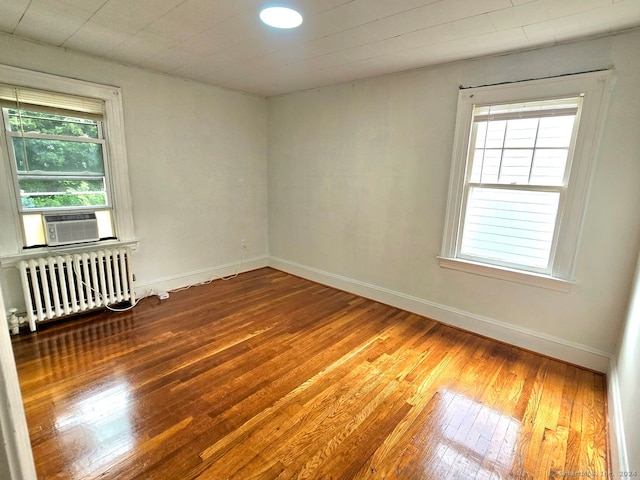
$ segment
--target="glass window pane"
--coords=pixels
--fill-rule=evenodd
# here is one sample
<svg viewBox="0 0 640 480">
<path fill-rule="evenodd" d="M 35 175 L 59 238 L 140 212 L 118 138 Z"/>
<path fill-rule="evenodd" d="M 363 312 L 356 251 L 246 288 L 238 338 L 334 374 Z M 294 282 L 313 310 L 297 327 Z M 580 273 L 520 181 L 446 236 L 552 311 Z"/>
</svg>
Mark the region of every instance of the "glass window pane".
<svg viewBox="0 0 640 480">
<path fill-rule="evenodd" d="M 565 171 L 567 163 L 568 149 L 539 149 L 535 152 L 530 183 L 533 185 L 542 185 L 555 186 L 564 184 Z"/>
<path fill-rule="evenodd" d="M 504 142 L 505 132 L 507 121 L 490 121 L 487 128 L 486 148 L 503 148 Z"/>
<path fill-rule="evenodd" d="M 107 197 L 104 179 L 78 180 L 67 180 L 45 179 L 41 180 L 27 179 L 19 179 L 20 191 L 22 205 L 24 209 L 88 206 L 107 206 Z"/>
<path fill-rule="evenodd" d="M 475 122 L 476 132 L 476 137 L 475 148 L 484 148 L 485 141 L 486 137 L 487 126 L 487 122 Z"/>
<path fill-rule="evenodd" d="M 546 117 L 540 119 L 540 126 L 538 136 L 537 147 L 546 148 L 568 148 L 571 141 L 575 117 L 575 115 L 569 115 L 570 116 Z"/>
<path fill-rule="evenodd" d="M 504 184 L 528 184 L 529 180 L 529 176 L 533 154 L 533 149 L 513 150 L 509 150 L 505 149 L 503 153 L 502 164 L 500 171 L 499 183 Z"/>
<path fill-rule="evenodd" d="M 536 138 L 538 127 L 538 118 L 526 118 L 522 119 L 509 120 L 507 124 L 504 148 L 533 148 Z"/>
<path fill-rule="evenodd" d="M 460 252 L 464 255 L 502 263 L 543 269 L 547 268 L 552 245 L 559 200 L 559 192 L 536 192 L 472 187 L 469 193 Z"/>
<path fill-rule="evenodd" d="M 104 179 L 70 180 L 66 179 L 29 179 L 19 178 L 19 184 L 21 192 L 26 193 L 105 193 L 105 184 Z"/>
<path fill-rule="evenodd" d="M 104 169 L 102 145 L 97 143 L 13 137 L 13 144 L 18 174 L 47 174 L 96 175 L 104 175 Z"/>
<path fill-rule="evenodd" d="M 21 194 L 22 205 L 24 209 L 49 208 L 74 207 L 85 207 L 98 206 L 102 207 L 107 206 L 107 201 L 105 193 L 58 193 L 45 195 L 35 194 L 26 194 Z"/>
<path fill-rule="evenodd" d="M 99 138 L 99 131 L 98 122 L 94 120 L 65 116 L 47 113 L 8 109 L 10 131 L 18 132 L 35 132 L 43 134 L 80 137 L 93 138 Z"/>
<path fill-rule="evenodd" d="M 498 149 L 475 149 L 472 167 L 472 172 L 470 181 L 474 183 L 498 183 L 498 177 L 502 151 Z"/>
<path fill-rule="evenodd" d="M 470 181 L 473 183 L 480 183 L 483 165 L 483 156 L 485 151 L 482 149 L 475 149 L 471 168 L 471 172 Z"/>
</svg>

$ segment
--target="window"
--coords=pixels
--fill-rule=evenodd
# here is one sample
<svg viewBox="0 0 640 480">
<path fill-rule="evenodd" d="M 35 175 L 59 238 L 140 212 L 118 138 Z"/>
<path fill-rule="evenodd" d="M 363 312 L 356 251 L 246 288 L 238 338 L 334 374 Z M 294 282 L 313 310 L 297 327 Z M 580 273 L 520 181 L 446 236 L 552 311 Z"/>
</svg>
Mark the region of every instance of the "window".
<svg viewBox="0 0 640 480">
<path fill-rule="evenodd" d="M 108 183 L 105 167 L 108 161 L 103 130 L 103 119 L 104 101 L 0 84 L 0 101 L 4 131 L 13 175 L 18 208 L 22 218 L 24 247 L 46 246 L 43 218 L 45 213 L 90 210 L 97 213 L 98 236 L 102 239 L 113 238 Z"/>
<path fill-rule="evenodd" d="M 119 92 L 116 88 L 2 66 L 0 66 L 0 105 L 2 116 L 1 148 L 0 152 L 8 188 L 1 194 L 0 221 L 7 222 L 12 217 L 16 227 L 16 238 L 0 237 L 0 243 L 3 247 L 2 256 L 19 255 L 24 248 L 46 248 L 45 218 L 66 218 L 71 220 L 95 213 L 99 239 L 105 240 L 132 242 L 133 236 L 121 106 Z"/>
<path fill-rule="evenodd" d="M 572 280 L 581 222 L 585 206 L 597 135 L 605 104 L 605 85 L 611 80 L 608 72 L 600 72 L 498 86 L 465 89 L 460 91 L 447 220 L 440 264 L 444 267 L 567 291 Z"/>
<path fill-rule="evenodd" d="M 28 110 L 3 108 L 3 116 L 12 162 L 17 178 L 20 205 L 22 210 L 66 208 L 89 206 L 108 207 L 105 169 L 105 156 L 101 122 L 80 117 L 78 113 L 73 113 L 74 116 L 52 114 L 38 111 L 34 106 Z"/>
<path fill-rule="evenodd" d="M 561 199 L 566 189 L 577 116 L 581 105 L 581 97 L 511 104 L 474 107 L 469 155 L 469 174 L 465 179 L 465 187 L 459 258 L 550 274 L 550 261 Z"/>
</svg>

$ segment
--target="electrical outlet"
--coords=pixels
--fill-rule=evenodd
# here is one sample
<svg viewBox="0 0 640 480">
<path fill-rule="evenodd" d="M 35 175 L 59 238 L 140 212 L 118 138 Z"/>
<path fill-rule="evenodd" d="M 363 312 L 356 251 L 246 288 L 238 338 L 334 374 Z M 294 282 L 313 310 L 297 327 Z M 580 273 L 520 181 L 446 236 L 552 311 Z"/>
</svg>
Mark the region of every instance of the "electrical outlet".
<svg viewBox="0 0 640 480">
<path fill-rule="evenodd" d="M 246 249 L 247 247 L 246 242 L 247 241 L 243 239 L 242 241 L 241 239 L 241 245 L 243 249 Z"/>
</svg>

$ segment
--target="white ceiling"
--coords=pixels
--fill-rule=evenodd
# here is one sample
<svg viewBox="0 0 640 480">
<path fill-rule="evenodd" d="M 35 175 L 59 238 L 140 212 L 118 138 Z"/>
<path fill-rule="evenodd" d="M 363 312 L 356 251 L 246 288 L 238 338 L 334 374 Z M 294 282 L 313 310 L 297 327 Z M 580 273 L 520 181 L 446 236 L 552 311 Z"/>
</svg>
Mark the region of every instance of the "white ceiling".
<svg viewBox="0 0 640 480">
<path fill-rule="evenodd" d="M 297 30 L 279 31 L 261 24 L 258 18 L 259 8 L 267 3 L 263 0 L 0 0 L 0 31 L 41 42 L 148 69 L 264 96 L 269 96 L 463 59 L 559 43 L 640 26 L 640 0 L 283 0 L 278 3 L 297 7 L 304 17 L 304 23 Z"/>
</svg>

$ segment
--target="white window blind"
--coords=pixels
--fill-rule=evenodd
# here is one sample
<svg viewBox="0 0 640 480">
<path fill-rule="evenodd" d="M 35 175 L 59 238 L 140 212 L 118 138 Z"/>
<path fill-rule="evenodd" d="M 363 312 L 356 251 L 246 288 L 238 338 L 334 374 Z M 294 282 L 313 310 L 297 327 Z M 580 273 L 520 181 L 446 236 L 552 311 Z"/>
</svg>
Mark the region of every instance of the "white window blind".
<svg viewBox="0 0 640 480">
<path fill-rule="evenodd" d="M 74 116 L 81 114 L 83 118 L 88 118 L 97 120 L 101 120 L 104 115 L 104 100 L 78 96 L 29 88 L 12 86 L 0 83 L 0 106 L 8 108 L 19 109 L 32 109 L 65 115 L 71 114 Z"/>
</svg>

